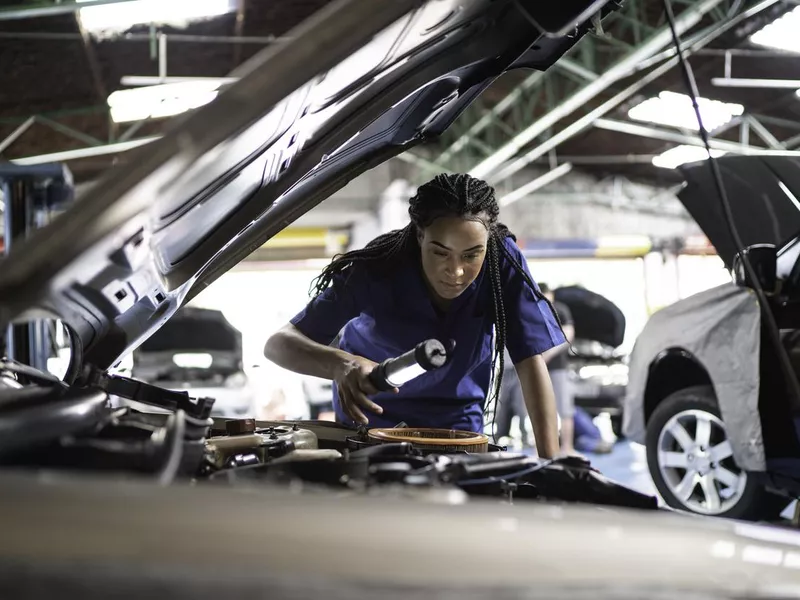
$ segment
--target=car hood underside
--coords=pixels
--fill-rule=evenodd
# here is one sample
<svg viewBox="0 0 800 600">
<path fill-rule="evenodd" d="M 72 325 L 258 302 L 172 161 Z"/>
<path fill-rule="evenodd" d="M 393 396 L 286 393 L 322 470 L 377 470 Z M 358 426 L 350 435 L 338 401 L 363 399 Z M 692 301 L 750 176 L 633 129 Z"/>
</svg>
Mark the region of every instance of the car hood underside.
<svg viewBox="0 0 800 600">
<path fill-rule="evenodd" d="M 213 102 L 180 120 L 160 139 L 132 152 L 127 163 L 111 170 L 61 217 L 16 245 L 0 265 L 0 326 L 39 309 L 58 316 L 73 329 L 85 362 L 103 370 L 143 341 L 184 303 L 290 223 L 364 171 L 412 147 L 440 135 L 469 104 L 502 73 L 515 68 L 548 69 L 588 31 L 592 16 L 616 7 L 611 1 L 574 0 L 543 4 L 532 0 L 394 0 L 385 4 L 370 0 L 340 0 L 323 9 L 288 35 L 290 40 L 270 47 L 231 75 L 240 78 Z M 566 26 L 564 36 L 551 33 Z"/>
</svg>

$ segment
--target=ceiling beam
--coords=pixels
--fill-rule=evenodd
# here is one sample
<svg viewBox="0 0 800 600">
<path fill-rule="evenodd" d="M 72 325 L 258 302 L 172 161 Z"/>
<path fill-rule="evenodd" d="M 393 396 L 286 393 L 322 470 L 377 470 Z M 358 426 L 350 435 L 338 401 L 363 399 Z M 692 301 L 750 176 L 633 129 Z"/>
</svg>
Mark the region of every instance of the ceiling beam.
<svg viewBox="0 0 800 600">
<path fill-rule="evenodd" d="M 673 56 L 629 86 L 572 123 L 545 141 L 529 150 L 521 157 L 505 165 L 491 178 L 495 183 L 507 178 L 554 149 L 559 145 L 590 127 L 594 121 L 614 109 L 673 68 L 679 61 L 678 56 Z M 719 25 L 709 27 L 704 34 L 695 38 L 693 42 L 683 47 L 683 54 L 687 57 L 746 20 L 775 4 L 779 0 L 763 0 L 750 9 Z M 536 122 L 530 127 L 538 127 Z M 596 81 L 589 85 L 595 85 Z"/>
<path fill-rule="evenodd" d="M 784 150 L 786 149 L 778 139 L 757 119 L 751 115 L 747 115 L 746 119 L 752 129 L 770 148 Z"/>
<path fill-rule="evenodd" d="M 159 135 L 153 137 L 141 138 L 124 142 L 114 143 L 91 147 L 52 153 L 48 154 L 12 159 L 11 162 L 22 165 L 31 165 L 44 164 L 54 162 L 60 162 L 120 153 L 146 144 L 159 139 Z"/>
<path fill-rule="evenodd" d="M 513 157 L 528 144 L 564 118 L 572 114 L 616 82 L 632 73 L 638 63 L 650 57 L 672 42 L 670 27 L 663 26 L 645 42 L 594 80 L 522 131 L 493 154 L 482 161 L 469 171 L 472 176 L 486 178 L 494 173 L 500 166 Z M 720 4 L 723 0 L 701 0 L 694 5 L 684 10 L 675 20 L 676 32 L 681 35 L 700 22 L 704 15 Z"/>
<path fill-rule="evenodd" d="M 704 147 L 703 140 L 698 136 L 631 122 L 608 119 L 597 119 L 594 123 L 594 127 L 605 130 L 643 137 L 651 139 L 681 144 Z M 724 140 L 710 139 L 709 144 L 712 149 L 736 154 L 747 155 L 778 156 L 800 156 L 800 152 L 795 152 L 783 150 L 772 150 Z"/>
<path fill-rule="evenodd" d="M 464 148 L 472 137 L 476 136 L 485 129 L 495 120 L 514 106 L 528 90 L 534 87 L 544 76 L 544 71 L 536 71 L 531 74 L 473 124 L 454 142 L 440 154 L 439 159 L 441 163 L 446 164 L 453 156 Z"/>
<path fill-rule="evenodd" d="M 31 127 L 36 121 L 36 117 L 31 116 L 20 125 L 0 142 L 0 153 L 4 152 L 9 147 Z"/>
<path fill-rule="evenodd" d="M 532 180 L 526 184 L 500 198 L 498 202 L 501 207 L 505 207 L 546 186 L 569 173 L 572 169 L 572 164 L 568 163 L 564 163 Z"/>
</svg>

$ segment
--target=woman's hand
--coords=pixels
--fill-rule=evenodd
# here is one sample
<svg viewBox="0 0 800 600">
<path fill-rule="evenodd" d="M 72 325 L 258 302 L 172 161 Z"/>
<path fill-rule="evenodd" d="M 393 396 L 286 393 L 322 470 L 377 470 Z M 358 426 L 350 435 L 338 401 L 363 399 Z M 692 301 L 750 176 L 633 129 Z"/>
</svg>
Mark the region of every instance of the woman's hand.
<svg viewBox="0 0 800 600">
<path fill-rule="evenodd" d="M 354 421 L 361 424 L 368 424 L 368 419 L 361 408 L 366 409 L 377 414 L 382 414 L 383 410 L 380 406 L 370 400 L 368 396 L 379 392 L 370 381 L 369 376 L 372 371 L 379 364 L 360 356 L 350 355 L 343 362 L 334 379 L 337 387 L 342 408 L 345 413 Z M 395 387 L 394 394 L 399 391 Z"/>
</svg>

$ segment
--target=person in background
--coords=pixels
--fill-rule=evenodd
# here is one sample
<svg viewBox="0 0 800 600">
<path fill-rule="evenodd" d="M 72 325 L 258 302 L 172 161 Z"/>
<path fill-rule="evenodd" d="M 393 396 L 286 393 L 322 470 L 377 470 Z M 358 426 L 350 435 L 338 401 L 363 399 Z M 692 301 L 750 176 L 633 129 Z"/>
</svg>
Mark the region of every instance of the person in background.
<svg viewBox="0 0 800 600">
<path fill-rule="evenodd" d="M 514 417 L 518 417 L 518 421 L 521 433 L 523 447 L 529 447 L 533 446 L 526 423 L 528 415 L 525 404 L 520 383 L 513 365 L 513 361 L 509 357 L 506 349 L 505 365 L 498 404 L 495 408 L 496 412 L 495 427 L 495 439 L 502 445 L 508 445 L 508 440 L 503 438 L 509 438 Z"/>
<path fill-rule="evenodd" d="M 562 453 L 571 454 L 575 452 L 574 443 L 574 420 L 575 408 L 569 373 L 568 351 L 574 338 L 574 321 L 570 310 L 565 304 L 556 301 L 553 292 L 547 284 L 541 283 L 540 289 L 556 311 L 568 343 L 550 349 L 543 354 L 551 379 L 556 400 L 557 411 L 561 420 L 560 443 Z"/>
<path fill-rule="evenodd" d="M 553 386 L 557 404 L 557 410 L 561 420 L 560 444 L 562 453 L 587 452 L 602 454 L 610 453 L 614 445 L 603 439 L 601 432 L 594 424 L 591 417 L 584 411 L 575 407 L 571 383 L 569 376 L 568 345 L 562 345 L 543 353 Z M 496 439 L 501 440 L 510 436 L 512 422 L 514 417 L 518 417 L 523 447 L 533 446 L 526 423 L 527 413 L 522 395 L 522 391 L 510 360 L 506 356 L 506 369 L 504 373 L 496 419 Z M 554 294 L 547 284 L 542 283 L 539 288 L 552 303 L 561 321 L 565 334 L 570 344 L 574 338 L 574 321 L 570 310 L 565 304 L 555 301 Z M 500 444 L 508 444 L 504 440 Z"/>
<path fill-rule="evenodd" d="M 574 337 L 574 325 L 572 316 L 568 307 L 562 303 L 555 301 L 552 291 L 547 284 L 541 283 L 540 290 L 554 308 L 558 316 L 568 343 L 557 346 L 545 351 L 542 355 L 550 375 L 556 400 L 557 411 L 561 420 L 560 449 L 563 454 L 574 453 L 574 402 L 569 377 L 567 352 Z M 509 436 L 512 422 L 515 416 L 519 418 L 523 446 L 531 446 L 526 423 L 527 414 L 520 384 L 512 366 L 507 366 L 512 362 L 507 358 L 505 362 L 506 366 L 497 408 L 495 437 L 498 441 Z"/>
<path fill-rule="evenodd" d="M 604 439 L 600 430 L 594 423 L 591 416 L 584 410 L 579 407 L 575 407 L 574 420 L 574 443 L 575 449 L 579 452 L 585 452 L 597 454 L 607 454 L 613 451 L 613 443 Z"/>
</svg>

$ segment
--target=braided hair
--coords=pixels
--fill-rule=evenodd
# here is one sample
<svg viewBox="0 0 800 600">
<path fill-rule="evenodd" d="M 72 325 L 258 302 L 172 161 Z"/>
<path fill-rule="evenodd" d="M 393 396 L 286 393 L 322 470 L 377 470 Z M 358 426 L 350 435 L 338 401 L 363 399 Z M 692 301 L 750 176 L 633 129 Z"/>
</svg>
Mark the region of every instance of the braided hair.
<svg viewBox="0 0 800 600">
<path fill-rule="evenodd" d="M 438 218 L 455 216 L 482 222 L 489 230 L 487 253 L 487 275 L 490 279 L 493 308 L 493 323 L 495 332 L 492 364 L 494 385 L 485 406 L 487 410 L 493 401 L 496 408 L 499 399 L 504 369 L 504 351 L 507 335 L 507 325 L 500 269 L 500 257 L 501 253 L 525 280 L 536 298 L 547 303 L 560 325 L 559 317 L 550 302 L 535 284 L 524 268 L 505 246 L 504 240 L 507 236 L 516 239 L 506 226 L 498 222 L 499 208 L 494 189 L 484 181 L 465 174 L 455 174 L 443 173 L 418 188 L 417 192 L 409 201 L 409 213 L 411 221 L 406 227 L 379 236 L 370 242 L 362 249 L 354 250 L 334 257 L 312 284 L 312 295 L 322 294 L 331 284 L 337 275 L 344 275 L 355 265 L 374 267 L 385 273 L 393 263 L 420 251 L 417 232 L 425 228 Z"/>
</svg>

